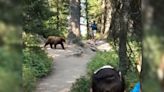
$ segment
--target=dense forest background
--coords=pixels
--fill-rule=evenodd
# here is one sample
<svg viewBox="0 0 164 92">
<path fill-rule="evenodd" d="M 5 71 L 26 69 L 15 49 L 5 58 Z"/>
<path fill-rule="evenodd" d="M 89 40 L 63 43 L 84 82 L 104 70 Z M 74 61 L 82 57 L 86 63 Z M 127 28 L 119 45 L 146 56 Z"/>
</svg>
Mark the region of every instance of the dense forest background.
<svg viewBox="0 0 164 92">
<path fill-rule="evenodd" d="M 24 0 L 20 2 L 16 0 L 0 0 L 0 15 L 1 13 L 0 20 L 0 85 L 4 85 L 0 87 L 0 92 L 18 92 L 24 90 L 27 92 L 31 92 L 32 89 L 36 83 L 37 79 L 47 75 L 51 68 L 52 63 L 52 59 L 46 55 L 48 54 L 37 45 L 41 43 L 39 38 L 47 39 L 46 38 L 51 35 L 60 36 L 64 36 L 71 43 L 75 43 L 79 44 L 83 39 L 89 39 L 90 24 L 94 19 L 98 25 L 98 31 L 96 39 L 103 39 L 108 41 L 114 48 L 117 53 L 119 59 L 119 63 L 118 67 L 122 72 L 127 79 L 131 71 L 137 74 L 136 68 L 137 62 L 142 60 L 142 66 L 141 75 L 139 75 L 142 87 L 143 92 L 158 92 L 163 91 L 164 79 L 162 75 L 164 70 L 163 57 L 164 57 L 163 50 L 163 23 L 163 0 L 154 1 L 152 0 L 143 0 L 145 1 L 137 0 Z M 86 36 L 83 37 L 81 33 L 80 22 L 81 18 L 85 19 L 84 24 L 86 28 Z M 29 62 L 32 60 L 34 62 Z M 35 65 L 37 67 L 32 67 Z"/>
</svg>

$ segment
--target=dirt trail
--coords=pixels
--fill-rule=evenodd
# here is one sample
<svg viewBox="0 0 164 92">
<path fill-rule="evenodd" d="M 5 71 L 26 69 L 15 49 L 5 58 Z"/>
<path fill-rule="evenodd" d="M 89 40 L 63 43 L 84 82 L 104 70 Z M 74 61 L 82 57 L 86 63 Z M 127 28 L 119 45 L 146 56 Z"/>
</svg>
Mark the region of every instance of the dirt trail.
<svg viewBox="0 0 164 92">
<path fill-rule="evenodd" d="M 83 75 L 85 75 L 86 68 L 87 64 L 95 54 L 95 52 L 93 51 L 88 47 L 81 49 L 83 52 L 81 56 L 75 56 L 79 51 L 79 47 L 78 47 L 74 45 L 70 45 L 66 47 L 66 50 L 58 49 L 49 49 L 51 48 L 47 47 L 46 51 L 53 57 L 54 63 L 53 69 L 51 74 L 45 78 L 41 79 L 38 83 L 36 90 L 36 92 L 68 92 L 72 84 L 73 83 L 74 83 L 76 79 Z M 59 46 L 56 48 L 60 48 L 60 44 Z"/>
</svg>

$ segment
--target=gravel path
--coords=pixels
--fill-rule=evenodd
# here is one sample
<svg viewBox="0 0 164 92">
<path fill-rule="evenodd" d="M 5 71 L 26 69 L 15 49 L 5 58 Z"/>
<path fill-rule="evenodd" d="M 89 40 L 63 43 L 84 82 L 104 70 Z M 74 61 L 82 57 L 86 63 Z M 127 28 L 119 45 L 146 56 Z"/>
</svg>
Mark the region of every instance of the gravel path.
<svg viewBox="0 0 164 92">
<path fill-rule="evenodd" d="M 82 56 L 75 56 L 74 53 L 76 53 L 78 49 L 78 47 L 71 45 L 66 47 L 66 50 L 58 49 L 50 49 L 49 46 L 47 46 L 46 51 L 52 56 L 54 60 L 54 64 L 52 72 L 50 75 L 44 78 L 39 81 L 37 86 L 36 88 L 36 92 L 68 92 L 72 84 L 73 83 L 74 83 L 76 79 L 83 75 L 85 75 L 86 67 L 87 64 L 95 54 L 96 53 L 92 51 L 88 48 L 83 49 L 83 53 Z M 56 48 L 60 48 L 60 44 L 59 46 Z"/>
</svg>

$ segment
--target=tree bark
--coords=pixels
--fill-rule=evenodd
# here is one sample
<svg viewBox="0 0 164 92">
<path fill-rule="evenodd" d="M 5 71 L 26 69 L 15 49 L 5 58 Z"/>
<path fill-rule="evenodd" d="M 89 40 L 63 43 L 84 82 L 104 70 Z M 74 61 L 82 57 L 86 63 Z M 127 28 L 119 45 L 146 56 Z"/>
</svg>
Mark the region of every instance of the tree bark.
<svg viewBox="0 0 164 92">
<path fill-rule="evenodd" d="M 103 37 L 106 39 L 108 35 L 109 30 L 111 21 L 111 14 L 112 10 L 110 1 L 108 0 L 106 2 L 106 9 L 105 7 L 106 11 L 105 16 L 106 14 L 105 21 L 105 28 L 103 32 Z"/>
<path fill-rule="evenodd" d="M 81 33 L 80 35 L 80 0 L 70 0 L 70 14 L 71 18 L 70 19 L 71 30 L 69 31 L 71 31 L 78 37 L 80 37 Z"/>
<path fill-rule="evenodd" d="M 59 31 L 59 0 L 57 0 L 56 3 L 57 14 L 56 19 L 57 17 L 57 24 L 56 22 L 57 31 Z"/>
<path fill-rule="evenodd" d="M 87 26 L 87 39 L 91 38 L 90 37 L 90 33 L 89 35 L 90 32 L 89 28 L 90 30 L 89 26 L 89 22 L 88 13 L 88 0 L 85 1 L 86 7 L 85 11 L 86 13 Z"/>
<path fill-rule="evenodd" d="M 105 31 L 105 19 L 106 7 L 106 0 L 102 0 L 102 6 L 101 4 L 102 9 L 103 13 L 102 11 L 101 20 L 101 27 L 100 32 L 102 36 L 103 34 L 104 29 Z"/>
<path fill-rule="evenodd" d="M 68 35 L 68 39 L 69 43 L 77 43 L 73 41 L 77 39 L 79 39 L 81 35 L 80 30 L 80 0 L 70 0 L 70 12 L 69 10 L 70 14 L 69 25 L 70 27 L 68 31 L 69 31 Z"/>
<path fill-rule="evenodd" d="M 126 73 L 129 65 L 128 63 L 128 59 L 126 51 L 127 53 L 126 41 L 127 43 L 127 38 L 128 24 L 128 14 L 130 2 L 130 0 L 121 0 L 122 5 L 120 17 L 120 26 L 119 41 L 119 61 L 120 59 L 119 67 L 123 74 L 124 76 Z"/>
<path fill-rule="evenodd" d="M 111 21 L 111 10 L 112 12 L 111 4 L 109 0 L 102 0 L 102 10 L 103 12 L 101 18 L 101 28 L 100 32 L 103 39 L 107 38 L 108 34 Z"/>
</svg>

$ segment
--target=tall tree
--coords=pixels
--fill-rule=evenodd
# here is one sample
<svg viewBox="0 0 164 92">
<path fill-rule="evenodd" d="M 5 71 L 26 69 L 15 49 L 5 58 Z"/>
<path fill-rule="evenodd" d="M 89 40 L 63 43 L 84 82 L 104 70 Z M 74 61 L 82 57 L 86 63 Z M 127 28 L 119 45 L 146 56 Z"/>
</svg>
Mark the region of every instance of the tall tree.
<svg viewBox="0 0 164 92">
<path fill-rule="evenodd" d="M 70 11 L 70 16 L 69 23 L 70 27 L 68 37 L 69 42 L 72 42 L 70 43 L 74 42 L 74 37 L 75 39 L 80 38 L 81 35 L 80 30 L 80 0 L 70 0 L 70 9 L 69 13 Z"/>
<path fill-rule="evenodd" d="M 102 9 L 101 20 L 101 27 L 100 31 L 103 38 L 107 38 L 108 34 L 111 21 L 111 13 L 112 9 L 111 6 L 111 1 L 109 0 L 102 0 L 102 4 L 101 5 Z"/>
<path fill-rule="evenodd" d="M 48 30 L 45 26 L 45 23 L 43 23 L 53 16 L 53 12 L 49 10 L 49 8 L 48 1 L 46 0 L 24 0 L 23 15 L 23 29 L 25 32 L 38 33 L 39 35 L 43 35 L 44 37 L 48 36 L 46 34 Z"/>
<path fill-rule="evenodd" d="M 86 6 L 85 10 L 86 14 L 87 26 L 87 38 L 90 38 L 90 33 L 89 30 L 90 32 L 89 23 L 89 19 L 88 15 L 89 17 L 88 10 L 88 0 L 85 0 L 85 4 Z"/>
<path fill-rule="evenodd" d="M 50 6 L 51 7 L 50 10 L 54 12 L 54 16 L 51 17 L 48 21 L 48 27 L 50 31 L 51 29 L 51 33 L 54 33 L 49 35 L 64 35 L 67 31 L 68 22 L 67 21 L 67 17 L 69 14 L 69 1 L 67 0 L 49 0 Z"/>
<path fill-rule="evenodd" d="M 128 68 L 128 64 L 127 49 L 126 45 L 127 41 L 127 31 L 129 30 L 128 27 L 128 23 L 129 15 L 128 15 L 130 4 L 130 0 L 121 0 L 122 8 L 121 7 L 120 22 L 120 27 L 119 42 L 119 58 L 120 62 L 119 65 L 120 69 L 124 75 L 125 74 L 126 74 Z"/>
<path fill-rule="evenodd" d="M 112 12 L 112 16 L 109 33 L 108 36 L 109 40 L 111 38 L 113 42 L 113 45 L 119 53 L 120 63 L 120 68 L 125 74 L 128 69 L 129 69 L 128 67 L 135 65 L 133 64 L 141 52 L 141 40 L 142 34 L 141 30 L 142 26 L 141 17 L 141 8 L 140 0 L 111 0 Z"/>
<path fill-rule="evenodd" d="M 58 28 L 56 28 L 59 32 L 59 0 L 56 0 L 56 5 L 57 15 L 56 16 L 57 20 L 56 27 Z"/>
</svg>

